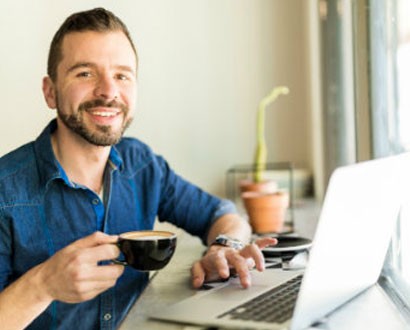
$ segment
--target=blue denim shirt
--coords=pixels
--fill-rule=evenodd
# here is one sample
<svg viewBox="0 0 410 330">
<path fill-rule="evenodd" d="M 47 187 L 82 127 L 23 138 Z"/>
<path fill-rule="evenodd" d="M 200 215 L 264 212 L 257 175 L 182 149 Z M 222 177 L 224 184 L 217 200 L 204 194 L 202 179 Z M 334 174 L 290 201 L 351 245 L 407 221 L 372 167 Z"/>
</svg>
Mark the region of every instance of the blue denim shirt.
<svg viewBox="0 0 410 330">
<path fill-rule="evenodd" d="M 109 234 L 117 234 L 128 231 L 147 229 L 151 229 L 157 216 L 160 221 L 168 221 L 204 239 L 213 220 L 226 213 L 234 211 L 234 206 L 230 203 L 206 193 L 174 173 L 163 158 L 154 154 L 151 149 L 137 139 L 124 138 L 116 145 L 112 147 L 104 178 L 104 201 L 88 188 L 71 182 L 53 154 L 50 137 L 57 125 L 54 119 L 36 140 L 23 146 L 0 159 L 0 291 L 34 266 L 45 261 L 59 250 L 78 239 L 99 230 Z M 69 304 L 55 301 L 30 325 L 28 329 L 115 329 L 127 313 L 148 282 L 147 274 L 127 267 L 115 286 L 90 301 L 76 304 Z"/>
</svg>

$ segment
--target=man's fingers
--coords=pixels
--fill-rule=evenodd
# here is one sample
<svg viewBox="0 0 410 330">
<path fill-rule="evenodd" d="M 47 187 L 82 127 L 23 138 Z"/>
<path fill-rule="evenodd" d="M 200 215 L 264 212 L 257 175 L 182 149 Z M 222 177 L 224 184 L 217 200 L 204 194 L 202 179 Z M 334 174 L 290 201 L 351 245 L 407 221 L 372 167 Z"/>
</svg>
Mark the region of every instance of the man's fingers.
<svg viewBox="0 0 410 330">
<path fill-rule="evenodd" d="M 118 235 L 108 235 L 104 233 L 100 232 L 96 232 L 83 238 L 79 239 L 72 244 L 73 247 L 82 248 L 84 248 L 96 246 L 104 244 L 111 244 L 116 243 L 118 239 Z"/>
<path fill-rule="evenodd" d="M 263 254 L 261 250 L 257 244 L 253 243 L 248 245 L 243 249 L 240 252 L 241 255 L 249 260 L 253 260 L 255 266 L 257 270 L 262 271 L 263 271 L 265 267 L 265 263 Z"/>
<path fill-rule="evenodd" d="M 215 260 L 214 260 L 217 271 L 220 277 L 224 279 L 229 277 L 230 275 L 230 266 L 231 264 L 226 255 L 226 250 L 225 252 L 222 248 L 221 250 L 216 251 L 215 256 Z"/>
<path fill-rule="evenodd" d="M 251 286 L 251 280 L 249 270 L 254 265 L 258 271 L 263 271 L 265 268 L 265 262 L 263 254 L 261 250 L 265 247 L 269 245 L 273 245 L 277 244 L 277 239 L 270 237 L 264 237 L 257 239 L 254 243 L 246 245 L 240 252 L 242 259 L 234 258 L 228 259 L 239 275 L 242 286 L 247 287 Z"/>
<path fill-rule="evenodd" d="M 265 248 L 267 246 L 272 245 L 276 245 L 278 241 L 276 238 L 268 237 L 264 237 L 257 239 L 254 243 L 261 249 Z"/>
<path fill-rule="evenodd" d="M 193 265 L 191 269 L 193 287 L 197 288 L 201 286 L 205 280 L 207 280 L 216 275 L 223 279 L 228 278 L 232 272 L 236 273 L 238 275 L 241 285 L 245 288 L 249 287 L 251 283 L 250 269 L 254 267 L 259 271 L 263 271 L 265 267 L 264 257 L 261 249 L 269 245 L 274 245 L 277 243 L 277 239 L 269 237 L 264 237 L 256 240 L 254 243 L 246 245 L 242 250 L 238 251 L 231 248 L 212 246 L 201 260 Z"/>
<path fill-rule="evenodd" d="M 118 265 L 103 265 L 99 266 L 96 261 L 90 262 L 84 262 L 84 250 L 92 250 L 91 249 L 78 249 L 70 253 L 66 253 L 62 250 L 40 266 L 44 274 L 44 278 L 47 279 L 47 285 L 45 290 L 50 297 L 54 300 L 58 300 L 66 302 L 78 302 L 87 300 L 91 298 L 95 295 L 113 286 L 124 271 L 124 266 Z"/>
<path fill-rule="evenodd" d="M 236 251 L 232 251 L 232 253 L 228 253 L 227 252 L 226 257 L 229 263 L 234 269 L 239 278 L 241 285 L 245 288 L 249 287 L 251 284 L 251 279 L 247 260 Z"/>
<path fill-rule="evenodd" d="M 117 243 L 118 237 L 116 236 L 112 236 L 105 234 L 101 232 L 96 232 L 91 235 L 80 239 L 71 244 L 61 251 L 64 255 L 74 263 L 81 264 L 95 264 L 101 261 L 115 259 L 120 255 L 120 251 L 118 247 L 113 243 Z"/>
<path fill-rule="evenodd" d="M 90 280 L 91 281 L 96 282 L 115 281 L 121 276 L 124 271 L 125 266 L 119 265 L 112 264 L 108 265 L 96 266 L 89 269 L 88 272 L 87 276 Z"/>
<path fill-rule="evenodd" d="M 205 272 L 202 266 L 200 261 L 196 261 L 191 268 L 191 270 L 192 286 L 195 288 L 199 288 L 203 285 L 205 278 Z"/>
<path fill-rule="evenodd" d="M 120 253 L 119 249 L 116 245 L 112 244 L 106 244 L 90 247 L 85 248 L 79 247 L 73 247 L 71 246 L 65 249 L 60 251 L 60 253 L 65 260 L 74 267 L 82 268 L 80 266 L 88 267 L 95 266 L 101 261 L 105 261 L 114 259 L 118 257 Z"/>
<path fill-rule="evenodd" d="M 240 253 L 243 257 L 254 261 L 256 269 L 260 271 L 263 271 L 265 267 L 265 263 L 263 254 L 261 250 L 265 247 L 270 245 L 274 245 L 278 243 L 276 238 L 268 237 L 264 237 L 256 240 L 254 243 L 246 245 L 240 252 Z"/>
<path fill-rule="evenodd" d="M 96 263 L 100 261 L 116 259 L 120 254 L 120 251 L 118 247 L 113 244 L 104 244 L 106 245 L 101 245 L 94 247 L 83 249 L 83 261 L 85 262 L 92 263 Z"/>
<path fill-rule="evenodd" d="M 77 282 L 72 284 L 72 289 L 68 291 L 64 294 L 64 302 L 72 303 L 76 303 L 85 301 L 94 298 L 94 297 L 112 287 L 116 284 L 118 277 L 114 277 L 101 280 L 95 280 L 95 279 L 88 281 L 83 281 Z"/>
</svg>

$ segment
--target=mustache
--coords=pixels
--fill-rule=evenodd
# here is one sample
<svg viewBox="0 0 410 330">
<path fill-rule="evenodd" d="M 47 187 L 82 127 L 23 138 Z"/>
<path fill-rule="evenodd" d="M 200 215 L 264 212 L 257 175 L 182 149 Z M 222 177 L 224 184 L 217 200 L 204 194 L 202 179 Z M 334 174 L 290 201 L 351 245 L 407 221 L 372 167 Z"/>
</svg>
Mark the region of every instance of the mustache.
<svg viewBox="0 0 410 330">
<path fill-rule="evenodd" d="M 78 110 L 81 111 L 86 111 L 95 107 L 117 108 L 120 108 L 124 113 L 128 112 L 128 108 L 124 104 L 119 102 L 115 100 L 109 101 L 111 102 L 106 102 L 105 100 L 99 99 L 93 99 L 95 100 L 86 101 L 80 104 Z"/>
</svg>

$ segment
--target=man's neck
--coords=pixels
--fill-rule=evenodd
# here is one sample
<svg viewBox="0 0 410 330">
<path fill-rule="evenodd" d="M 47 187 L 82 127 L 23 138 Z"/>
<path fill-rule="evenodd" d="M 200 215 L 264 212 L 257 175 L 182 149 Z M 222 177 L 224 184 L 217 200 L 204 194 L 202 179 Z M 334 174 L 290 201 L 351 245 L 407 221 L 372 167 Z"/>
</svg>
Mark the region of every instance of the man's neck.
<svg viewBox="0 0 410 330">
<path fill-rule="evenodd" d="M 98 194 L 101 192 L 103 184 L 103 178 L 104 172 L 110 151 L 110 147 L 104 147 L 96 146 L 86 141 L 72 132 L 60 126 L 53 134 L 51 138 L 54 154 L 66 173 L 70 181 L 75 182 L 73 183 L 84 185 Z"/>
</svg>

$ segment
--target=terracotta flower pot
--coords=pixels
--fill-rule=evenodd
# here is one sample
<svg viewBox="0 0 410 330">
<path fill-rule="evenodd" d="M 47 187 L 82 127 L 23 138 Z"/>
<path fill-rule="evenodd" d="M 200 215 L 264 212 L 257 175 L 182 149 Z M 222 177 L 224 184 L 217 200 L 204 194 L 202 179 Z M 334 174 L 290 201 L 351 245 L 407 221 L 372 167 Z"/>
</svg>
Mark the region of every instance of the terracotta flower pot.
<svg viewBox="0 0 410 330">
<path fill-rule="evenodd" d="M 241 195 L 247 212 L 249 217 L 250 224 L 254 232 L 259 234 L 268 233 L 279 232 L 283 231 L 286 216 L 286 212 L 289 206 L 289 194 L 286 192 L 279 191 L 272 193 L 263 193 L 251 191 L 242 193 Z"/>
<path fill-rule="evenodd" d="M 240 190 L 243 194 L 243 192 L 252 191 L 266 193 L 273 193 L 277 191 L 278 189 L 278 185 L 276 181 L 271 180 L 267 180 L 260 182 L 255 182 L 251 180 L 243 180 L 239 182 Z"/>
</svg>

